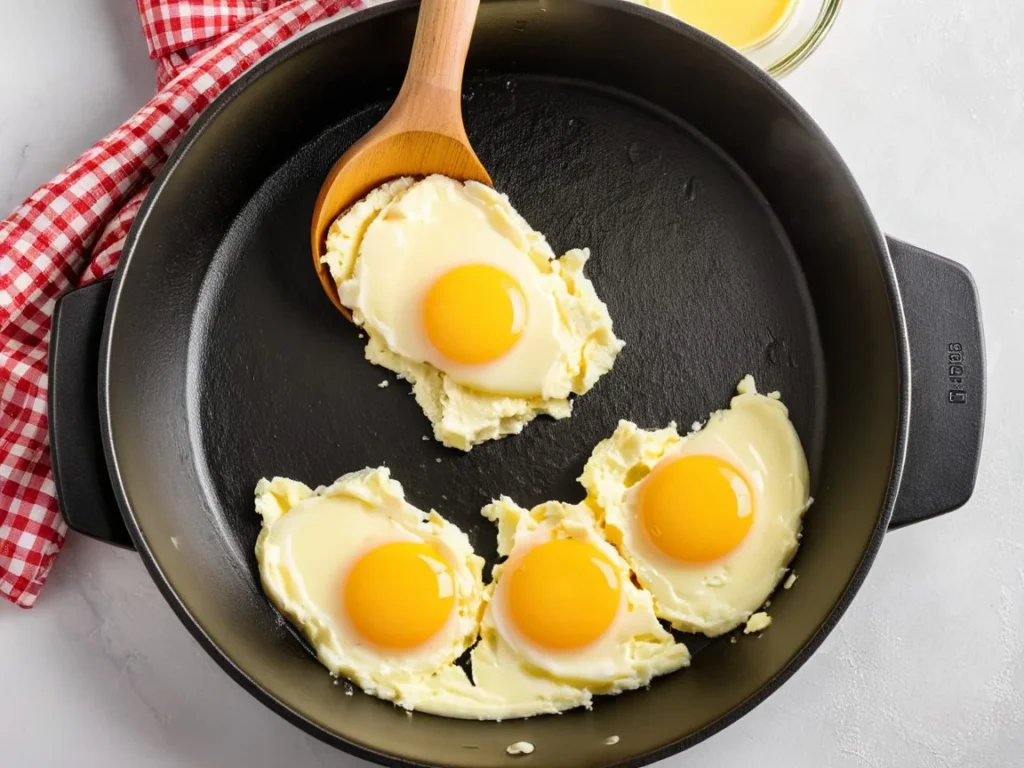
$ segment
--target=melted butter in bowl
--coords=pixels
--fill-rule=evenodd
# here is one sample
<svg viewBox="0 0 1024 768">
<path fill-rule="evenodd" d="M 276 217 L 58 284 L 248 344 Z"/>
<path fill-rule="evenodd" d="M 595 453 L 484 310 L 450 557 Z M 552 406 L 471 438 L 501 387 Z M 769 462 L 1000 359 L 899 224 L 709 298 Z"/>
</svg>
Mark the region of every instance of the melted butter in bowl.
<svg viewBox="0 0 1024 768">
<path fill-rule="evenodd" d="M 788 22 L 798 0 L 652 0 L 651 6 L 670 14 L 696 27 L 738 50 L 743 51 L 754 48 L 773 38 Z"/>
<path fill-rule="evenodd" d="M 632 0 L 637 3 L 672 16 L 716 38 L 743 54 L 752 62 L 778 79 L 803 62 L 817 47 L 830 29 L 842 4 L 842 0 Z"/>
</svg>

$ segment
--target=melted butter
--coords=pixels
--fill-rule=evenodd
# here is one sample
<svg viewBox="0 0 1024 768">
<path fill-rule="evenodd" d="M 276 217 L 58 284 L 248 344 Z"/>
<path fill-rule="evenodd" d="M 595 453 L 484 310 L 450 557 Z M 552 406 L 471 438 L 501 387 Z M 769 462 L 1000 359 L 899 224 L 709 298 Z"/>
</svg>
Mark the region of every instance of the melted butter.
<svg viewBox="0 0 1024 768">
<path fill-rule="evenodd" d="M 661 9 L 715 37 L 734 48 L 741 50 L 753 48 L 774 36 L 787 22 L 798 0 L 661 0 Z"/>
</svg>

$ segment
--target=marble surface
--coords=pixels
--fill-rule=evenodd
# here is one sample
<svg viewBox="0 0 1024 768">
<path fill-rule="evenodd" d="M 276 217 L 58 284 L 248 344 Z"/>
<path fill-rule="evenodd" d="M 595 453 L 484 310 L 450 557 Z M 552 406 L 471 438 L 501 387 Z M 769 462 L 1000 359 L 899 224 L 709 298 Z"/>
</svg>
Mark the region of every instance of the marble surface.
<svg viewBox="0 0 1024 768">
<path fill-rule="evenodd" d="M 847 3 L 829 40 L 786 84 L 817 119 L 847 159 L 886 231 L 961 261 L 973 271 L 981 293 L 988 344 L 989 402 L 983 463 L 973 501 L 954 514 L 894 533 L 886 541 L 865 586 L 837 630 L 799 673 L 754 713 L 699 746 L 661 764 L 670 767 L 784 765 L 794 768 L 981 768 L 1020 765 L 1024 746 L 1024 408 L 1017 383 L 1024 377 L 1024 214 L 1024 50 L 1019 43 L 1024 5 L 997 0 L 858 0 Z M 6 766 L 351 766 L 365 765 L 312 739 L 271 713 L 228 679 L 194 642 L 163 601 L 136 556 L 72 535 L 36 608 L 26 612 L 0 603 L 0 753 Z M 153 75 L 132 3 L 127 0 L 0 0 L 0 207 L 6 211 L 129 114 L 151 94 Z"/>
</svg>

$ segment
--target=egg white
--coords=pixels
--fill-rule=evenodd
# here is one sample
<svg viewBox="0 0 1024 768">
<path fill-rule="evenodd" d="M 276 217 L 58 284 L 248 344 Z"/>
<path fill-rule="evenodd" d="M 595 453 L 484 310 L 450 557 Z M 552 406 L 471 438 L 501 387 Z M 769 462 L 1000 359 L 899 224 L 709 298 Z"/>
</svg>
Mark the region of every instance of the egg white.
<svg viewBox="0 0 1024 768">
<path fill-rule="evenodd" d="M 601 442 L 594 450 L 580 478 L 591 503 L 601 517 L 607 538 L 620 549 L 643 587 L 653 595 L 656 614 L 677 629 L 716 637 L 746 622 L 775 589 L 797 549 L 802 516 L 810 504 L 808 466 L 799 438 L 777 393 L 767 396 L 758 394 L 752 377 L 742 379 L 728 410 L 714 412 L 703 427 L 682 438 L 673 423 L 666 429 L 646 431 L 627 421 L 621 421 L 611 437 Z M 728 462 L 743 474 L 753 493 L 754 520 L 747 535 L 736 549 L 711 564 L 683 563 L 662 553 L 650 540 L 642 525 L 637 505 L 644 479 L 659 462 L 693 454 L 714 456 Z"/>
<path fill-rule="evenodd" d="M 482 191 L 494 192 L 479 184 L 465 185 L 442 176 L 413 185 L 385 208 L 364 233 L 352 278 L 342 284 L 339 296 L 343 304 L 358 312 L 364 324 L 378 335 L 391 351 L 414 362 L 428 363 L 458 383 L 490 393 L 565 398 L 571 387 L 559 369 L 564 334 L 550 282 L 558 280 L 549 270 L 541 271 L 529 255 L 529 244 L 519 237 L 520 231 L 500 207 L 489 205 Z M 445 358 L 426 337 L 420 307 L 431 286 L 448 271 L 469 264 L 483 264 L 502 270 L 518 284 L 525 300 L 524 322 L 519 340 L 507 353 L 490 363 L 475 365 L 462 364 Z"/>
</svg>

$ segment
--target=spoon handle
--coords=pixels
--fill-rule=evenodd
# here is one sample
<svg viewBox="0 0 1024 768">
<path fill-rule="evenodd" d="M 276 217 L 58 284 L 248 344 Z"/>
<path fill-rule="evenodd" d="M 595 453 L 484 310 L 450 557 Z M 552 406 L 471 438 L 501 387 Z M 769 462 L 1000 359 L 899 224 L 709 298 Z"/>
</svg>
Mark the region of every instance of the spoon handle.
<svg viewBox="0 0 1024 768">
<path fill-rule="evenodd" d="M 453 93 L 460 99 L 465 62 L 479 6 L 481 0 L 422 0 L 420 8 L 409 66 L 401 90 L 408 99 L 417 91 L 426 91 L 435 96 L 441 91 Z"/>
</svg>

